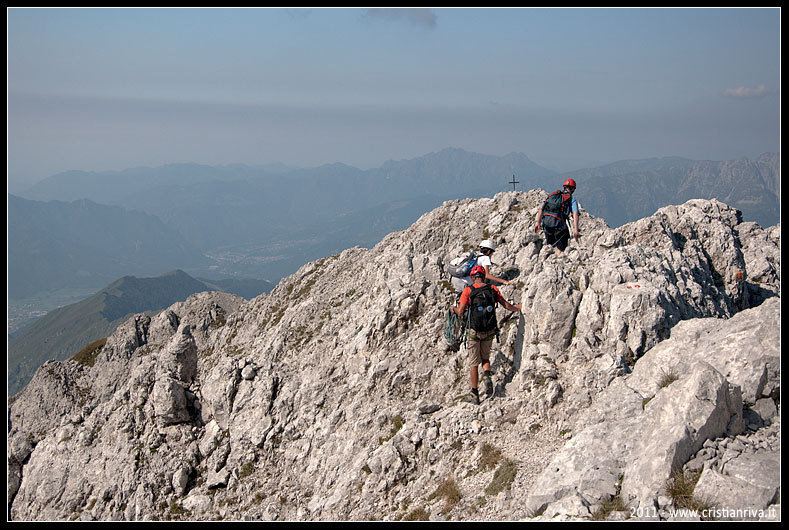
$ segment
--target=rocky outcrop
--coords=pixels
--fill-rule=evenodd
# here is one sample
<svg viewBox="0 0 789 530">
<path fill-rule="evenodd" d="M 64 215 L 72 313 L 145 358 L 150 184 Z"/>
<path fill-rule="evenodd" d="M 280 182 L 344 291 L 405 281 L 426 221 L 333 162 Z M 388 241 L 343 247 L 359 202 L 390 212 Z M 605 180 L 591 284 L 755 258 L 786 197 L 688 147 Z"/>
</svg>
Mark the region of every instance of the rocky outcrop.
<svg viewBox="0 0 789 530">
<path fill-rule="evenodd" d="M 612 382 L 574 424 L 577 433 L 556 455 L 540 476 L 530 500 L 535 511 L 551 510 L 554 504 L 568 505 L 567 497 L 573 497 L 577 511 L 568 515 L 590 515 L 590 509 L 619 494 L 624 504 L 641 513 L 656 513 L 669 509 L 665 491 L 667 481 L 711 440 L 741 435 L 746 428 L 742 401 L 774 403 L 769 397 L 781 383 L 774 366 L 780 365 L 780 301 L 776 297 L 756 308 L 746 310 L 725 321 L 717 319 L 698 319 L 683 321 L 673 328 L 671 336 L 647 352 L 635 365 L 631 373 Z M 750 430 L 758 430 L 763 425 L 750 423 Z M 773 496 L 759 509 L 765 509 L 773 500 Z M 748 356 L 742 352 L 760 352 Z"/>
<path fill-rule="evenodd" d="M 671 520 L 676 503 L 665 491 L 676 471 L 702 472 L 697 487 L 724 504 L 733 486 L 755 492 L 749 506 L 781 508 L 772 474 L 750 475 L 780 454 L 780 230 L 741 222 L 737 211 L 719 202 L 698 200 L 661 209 L 651 217 L 614 229 L 582 212 L 582 238 L 559 256 L 531 231 L 544 191 L 502 193 L 491 199 L 451 201 L 424 215 L 406 231 L 390 234 L 372 249 L 356 248 L 307 264 L 268 293 L 249 301 L 221 293 L 201 293 L 154 316 L 132 317 L 109 338 L 91 366 L 73 361 L 45 363 L 25 389 L 9 401 L 8 466 L 9 517 L 16 520 L 219 520 L 476 519 L 573 518 L 599 516 L 615 498 L 622 503 L 611 517 L 651 515 Z M 523 306 L 522 316 L 501 311 L 501 332 L 492 357 L 494 377 L 479 407 L 459 400 L 469 387 L 465 352 L 448 349 L 443 341 L 444 314 L 456 297 L 443 270 L 450 259 L 485 238 L 498 241 L 493 269 L 518 271 L 517 285 L 500 287 L 506 298 Z"/>
</svg>

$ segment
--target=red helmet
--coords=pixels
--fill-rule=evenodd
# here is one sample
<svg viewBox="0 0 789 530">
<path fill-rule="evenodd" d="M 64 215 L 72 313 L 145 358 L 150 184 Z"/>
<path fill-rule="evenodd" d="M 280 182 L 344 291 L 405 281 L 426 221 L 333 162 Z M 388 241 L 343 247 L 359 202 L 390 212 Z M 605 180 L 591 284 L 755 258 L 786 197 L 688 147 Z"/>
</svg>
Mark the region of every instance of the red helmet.
<svg viewBox="0 0 789 530">
<path fill-rule="evenodd" d="M 484 267 L 480 265 L 475 265 L 471 270 L 469 276 L 473 277 L 478 276 L 483 276 L 483 278 L 486 274 Z"/>
<path fill-rule="evenodd" d="M 565 187 L 569 187 L 576 188 L 576 183 L 573 178 L 569 178 L 564 182 L 563 186 Z"/>
</svg>

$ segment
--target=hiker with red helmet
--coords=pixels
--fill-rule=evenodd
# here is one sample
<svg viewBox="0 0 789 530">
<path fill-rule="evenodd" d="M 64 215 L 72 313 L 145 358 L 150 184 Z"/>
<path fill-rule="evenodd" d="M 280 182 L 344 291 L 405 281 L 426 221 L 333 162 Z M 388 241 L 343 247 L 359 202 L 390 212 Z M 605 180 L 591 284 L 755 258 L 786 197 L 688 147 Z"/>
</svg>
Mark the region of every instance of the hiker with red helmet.
<svg viewBox="0 0 789 530">
<path fill-rule="evenodd" d="M 557 191 L 550 194 L 543 203 L 538 213 L 537 222 L 534 229 L 535 234 L 542 228 L 545 232 L 546 244 L 553 245 L 560 255 L 568 246 L 570 233 L 567 224 L 572 214 L 575 241 L 579 241 L 580 235 L 578 227 L 579 211 L 578 203 L 573 196 L 577 184 L 572 178 L 568 178 L 563 184 L 563 190 Z"/>
<path fill-rule="evenodd" d="M 466 400 L 476 404 L 480 404 L 478 386 L 479 380 L 478 365 L 482 364 L 483 372 L 483 377 L 488 395 L 492 395 L 493 388 L 491 378 L 490 355 L 493 339 L 498 335 L 498 323 L 495 311 L 496 304 L 500 304 L 509 311 L 516 312 L 521 312 L 521 304 L 513 305 L 507 302 L 496 287 L 485 282 L 486 274 L 485 267 L 476 264 L 471 270 L 470 275 L 473 280 L 473 284 L 465 288 L 461 295 L 457 306 L 452 309 L 457 315 L 462 316 L 468 309 L 467 322 L 467 349 L 469 354 L 471 389 L 471 393 Z"/>
</svg>

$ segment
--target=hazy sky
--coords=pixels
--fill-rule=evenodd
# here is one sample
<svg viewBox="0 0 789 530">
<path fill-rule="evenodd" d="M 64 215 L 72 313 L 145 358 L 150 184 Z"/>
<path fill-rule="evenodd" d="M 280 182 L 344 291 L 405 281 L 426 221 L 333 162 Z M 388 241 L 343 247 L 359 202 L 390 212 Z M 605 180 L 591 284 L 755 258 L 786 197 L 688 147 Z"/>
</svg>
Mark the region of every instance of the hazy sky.
<svg viewBox="0 0 789 530">
<path fill-rule="evenodd" d="M 7 9 L 8 160 L 9 188 L 69 169 L 100 171 L 178 162 L 267 164 L 277 162 L 304 167 L 340 161 L 363 169 L 452 147 L 496 155 L 520 151 L 542 165 L 560 170 L 624 159 L 666 156 L 721 160 L 778 151 L 780 128 L 780 9 L 310 9 Z"/>
</svg>

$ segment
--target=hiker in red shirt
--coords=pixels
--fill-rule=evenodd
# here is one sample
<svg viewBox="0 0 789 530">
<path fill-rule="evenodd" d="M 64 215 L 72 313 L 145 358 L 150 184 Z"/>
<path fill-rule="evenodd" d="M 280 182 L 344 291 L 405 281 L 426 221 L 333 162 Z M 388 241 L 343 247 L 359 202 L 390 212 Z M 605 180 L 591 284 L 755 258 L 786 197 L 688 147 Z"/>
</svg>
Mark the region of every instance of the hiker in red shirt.
<svg viewBox="0 0 789 530">
<path fill-rule="evenodd" d="M 468 338 L 467 347 L 469 354 L 471 389 L 471 393 L 466 400 L 479 405 L 478 378 L 478 365 L 482 363 L 483 371 L 483 379 L 486 385 L 487 394 L 492 394 L 492 386 L 490 366 L 490 354 L 492 342 L 498 331 L 498 324 L 495 311 L 495 305 L 500 304 L 509 311 L 521 312 L 521 304 L 515 306 L 506 301 L 496 287 L 485 283 L 486 272 L 484 267 L 478 265 L 472 268 L 470 275 L 474 281 L 473 285 L 465 288 L 462 293 L 457 306 L 453 309 L 456 314 L 462 316 L 468 308 Z"/>
</svg>

